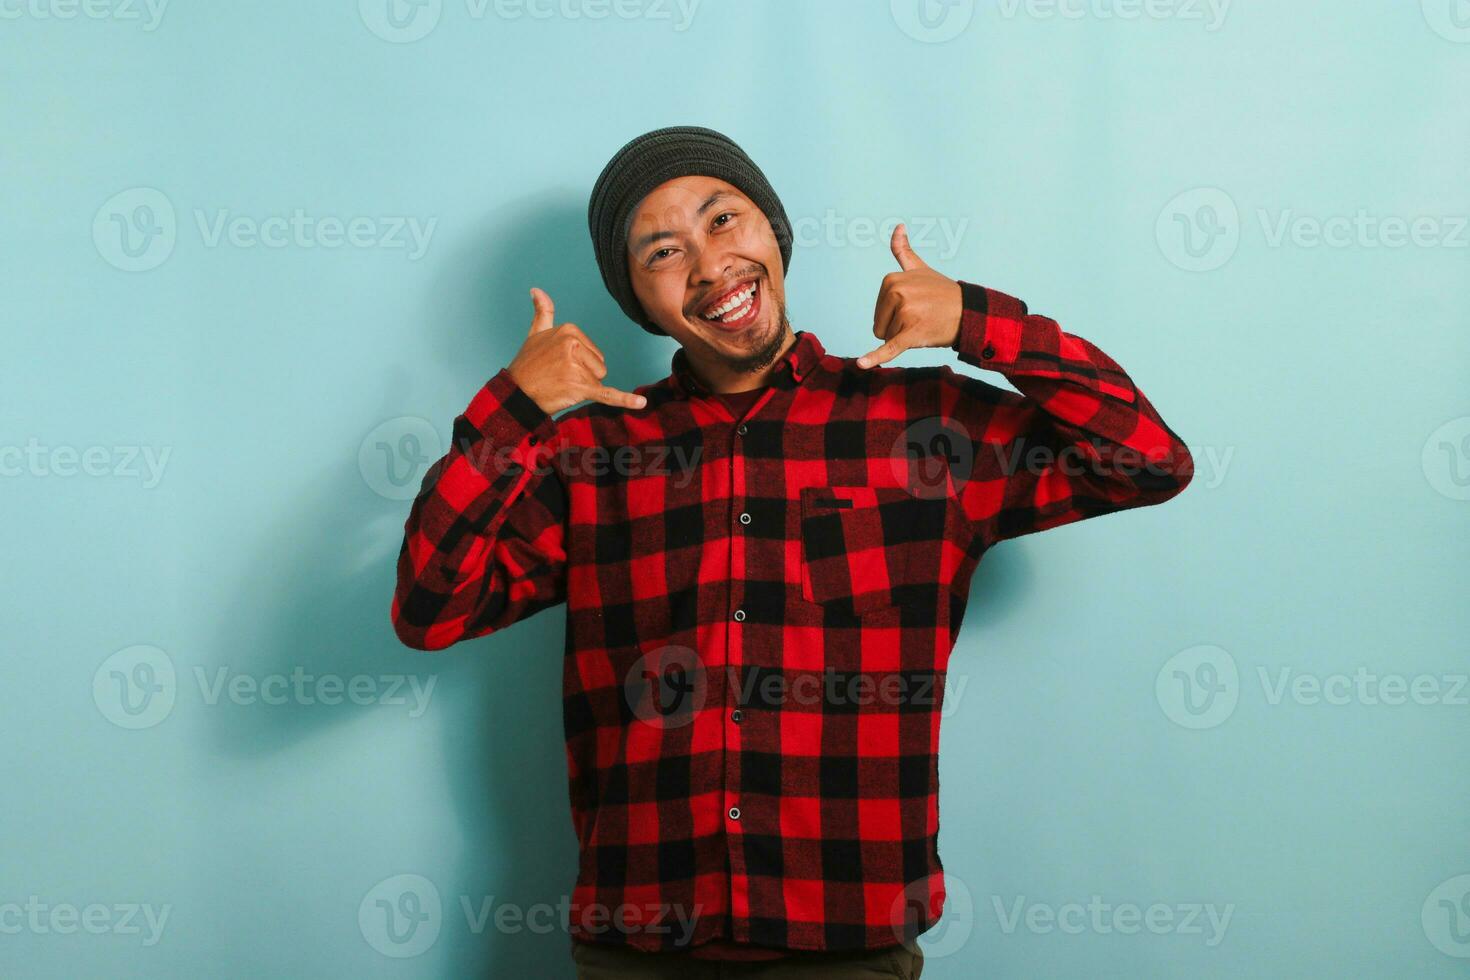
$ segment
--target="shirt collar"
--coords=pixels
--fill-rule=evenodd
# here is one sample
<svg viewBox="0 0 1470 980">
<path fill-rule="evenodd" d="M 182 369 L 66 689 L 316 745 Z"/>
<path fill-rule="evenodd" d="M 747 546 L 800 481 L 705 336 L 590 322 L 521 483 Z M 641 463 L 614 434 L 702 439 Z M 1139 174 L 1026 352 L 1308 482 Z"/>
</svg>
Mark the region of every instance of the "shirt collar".
<svg viewBox="0 0 1470 980">
<path fill-rule="evenodd" d="M 825 353 L 825 349 L 815 334 L 805 330 L 797 330 L 794 335 L 796 340 L 782 357 L 776 370 L 768 383 L 777 387 L 793 387 L 801 382 L 820 361 Z M 679 397 L 702 396 L 713 394 L 691 369 L 684 349 L 681 345 L 672 355 L 670 380 L 672 391 Z"/>
</svg>

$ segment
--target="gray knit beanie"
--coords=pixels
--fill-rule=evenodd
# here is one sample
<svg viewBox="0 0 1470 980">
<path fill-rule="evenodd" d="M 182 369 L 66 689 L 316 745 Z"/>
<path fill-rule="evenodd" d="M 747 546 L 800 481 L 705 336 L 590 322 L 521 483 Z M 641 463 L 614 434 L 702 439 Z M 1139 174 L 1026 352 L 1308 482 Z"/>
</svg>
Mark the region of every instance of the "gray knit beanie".
<svg viewBox="0 0 1470 980">
<path fill-rule="evenodd" d="M 651 334 L 666 335 L 645 313 L 635 295 L 628 270 L 627 237 L 633 214 L 646 195 L 666 181 L 681 176 L 699 175 L 719 178 L 738 188 L 764 213 L 774 232 L 785 269 L 789 267 L 793 239 L 783 206 L 761 170 L 732 139 L 711 129 L 693 126 L 678 126 L 655 130 L 634 138 L 615 153 L 594 184 L 588 207 L 588 222 L 597 261 L 607 289 L 627 315 Z"/>
</svg>

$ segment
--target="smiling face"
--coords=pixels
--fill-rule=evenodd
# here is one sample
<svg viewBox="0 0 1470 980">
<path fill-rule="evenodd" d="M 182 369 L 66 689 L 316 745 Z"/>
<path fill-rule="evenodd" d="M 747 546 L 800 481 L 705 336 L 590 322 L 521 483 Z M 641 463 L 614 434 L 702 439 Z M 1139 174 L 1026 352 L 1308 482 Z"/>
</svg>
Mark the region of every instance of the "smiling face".
<svg viewBox="0 0 1470 980">
<path fill-rule="evenodd" d="M 646 196 L 633 215 L 628 238 L 628 263 L 635 295 L 651 320 L 682 345 L 693 369 L 716 391 L 739 391 L 760 385 L 777 358 L 794 342 L 784 303 L 784 273 L 780 249 L 768 219 L 752 201 L 731 184 L 713 177 L 687 176 L 666 181 Z"/>
</svg>

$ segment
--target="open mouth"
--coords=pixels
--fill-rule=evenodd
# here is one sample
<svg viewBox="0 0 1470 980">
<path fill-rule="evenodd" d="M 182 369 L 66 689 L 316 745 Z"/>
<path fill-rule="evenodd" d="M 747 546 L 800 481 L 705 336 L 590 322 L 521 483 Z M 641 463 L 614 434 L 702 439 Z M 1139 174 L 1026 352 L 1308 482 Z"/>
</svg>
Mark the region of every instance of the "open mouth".
<svg viewBox="0 0 1470 980">
<path fill-rule="evenodd" d="M 755 320 L 761 310 L 761 292 L 758 278 L 739 285 L 730 291 L 714 299 L 701 313 L 701 319 L 724 329 L 731 330 L 743 328 Z"/>
</svg>

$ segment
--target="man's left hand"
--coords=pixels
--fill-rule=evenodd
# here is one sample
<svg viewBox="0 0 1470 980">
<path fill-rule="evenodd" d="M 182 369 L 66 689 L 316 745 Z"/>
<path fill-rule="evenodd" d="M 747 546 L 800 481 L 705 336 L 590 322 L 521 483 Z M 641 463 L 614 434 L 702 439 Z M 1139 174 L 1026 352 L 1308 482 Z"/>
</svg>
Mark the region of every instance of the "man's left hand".
<svg viewBox="0 0 1470 980">
<path fill-rule="evenodd" d="M 905 225 L 900 223 L 894 230 L 890 247 L 902 270 L 885 276 L 876 302 L 873 333 L 885 342 L 869 353 L 858 358 L 856 363 L 863 368 L 884 364 L 911 347 L 951 347 L 957 339 L 963 306 L 962 293 L 959 283 L 930 268 L 910 247 Z"/>
</svg>

